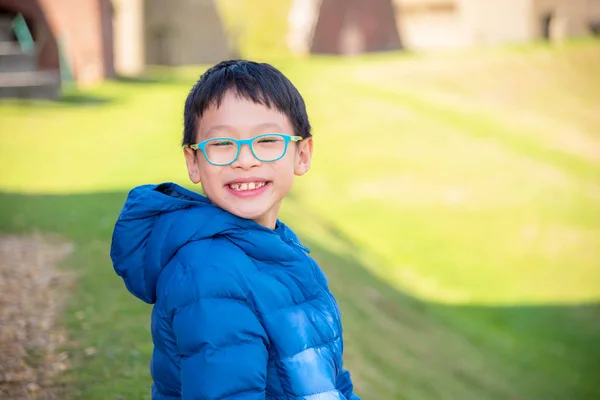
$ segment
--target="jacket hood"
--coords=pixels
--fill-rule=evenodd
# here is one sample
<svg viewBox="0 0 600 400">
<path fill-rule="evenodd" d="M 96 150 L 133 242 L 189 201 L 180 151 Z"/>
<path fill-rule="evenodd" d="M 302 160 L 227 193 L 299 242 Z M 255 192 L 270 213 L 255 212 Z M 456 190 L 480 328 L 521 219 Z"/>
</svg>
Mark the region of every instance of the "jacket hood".
<svg viewBox="0 0 600 400">
<path fill-rule="evenodd" d="M 158 185 L 142 185 L 131 190 L 114 228 L 110 254 L 116 273 L 122 277 L 128 290 L 137 297 L 150 304 L 156 302 L 156 286 L 160 273 L 181 247 L 190 242 L 220 236 L 226 236 L 253 258 L 282 264 L 299 258 L 300 254 L 294 247 L 308 251 L 289 228 L 279 221 L 275 230 L 268 229 L 252 221 L 238 217 L 214 205 L 205 197 L 173 183 L 165 183 Z"/>
</svg>

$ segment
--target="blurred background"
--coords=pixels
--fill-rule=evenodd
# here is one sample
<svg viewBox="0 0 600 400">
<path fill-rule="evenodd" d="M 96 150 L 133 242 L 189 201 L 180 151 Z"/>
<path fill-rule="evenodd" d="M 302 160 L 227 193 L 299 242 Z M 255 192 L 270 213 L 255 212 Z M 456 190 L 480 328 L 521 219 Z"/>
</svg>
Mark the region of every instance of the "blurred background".
<svg viewBox="0 0 600 400">
<path fill-rule="evenodd" d="M 149 399 L 150 307 L 132 297 L 112 269 L 109 252 L 112 229 L 128 191 L 136 185 L 172 181 L 189 186 L 180 146 L 184 98 L 203 70 L 224 58 L 243 57 L 272 63 L 293 81 L 305 98 L 314 129 L 315 151 L 312 172 L 298 179 L 280 217 L 298 233 L 327 274 L 341 307 L 346 340 L 345 360 L 362 399 L 559 400 L 600 400 L 600 38 L 600 0 L 0 0 L 0 398 L 10 399 Z"/>
</svg>

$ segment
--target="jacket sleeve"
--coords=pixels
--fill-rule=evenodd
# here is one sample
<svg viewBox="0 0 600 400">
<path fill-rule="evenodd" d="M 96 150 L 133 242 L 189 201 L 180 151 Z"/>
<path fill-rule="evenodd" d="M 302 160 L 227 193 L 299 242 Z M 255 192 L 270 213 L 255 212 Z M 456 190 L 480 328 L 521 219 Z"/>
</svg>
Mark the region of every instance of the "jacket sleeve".
<svg viewBox="0 0 600 400">
<path fill-rule="evenodd" d="M 344 368 L 342 368 L 339 373 L 336 379 L 336 389 L 343 395 L 345 399 L 350 400 L 362 400 L 353 392 L 354 388 L 349 371 Z"/>
<path fill-rule="evenodd" d="M 173 312 L 173 329 L 177 348 L 181 361 L 181 399 L 186 400 L 198 399 L 207 400 L 227 399 L 252 400 L 265 400 L 266 376 L 268 357 L 267 336 L 244 291 L 232 274 L 208 268 L 202 271 L 188 270 L 175 280 L 181 291 L 175 295 L 185 300 Z"/>
</svg>

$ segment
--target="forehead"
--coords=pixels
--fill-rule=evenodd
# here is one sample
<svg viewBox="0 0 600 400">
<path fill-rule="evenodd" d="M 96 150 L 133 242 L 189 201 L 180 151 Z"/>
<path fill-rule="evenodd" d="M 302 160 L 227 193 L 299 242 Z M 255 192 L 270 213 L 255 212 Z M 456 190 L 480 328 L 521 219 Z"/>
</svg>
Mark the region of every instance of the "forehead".
<svg viewBox="0 0 600 400">
<path fill-rule="evenodd" d="M 198 134 L 200 138 L 219 136 L 225 133 L 237 136 L 244 137 L 262 133 L 266 130 L 278 130 L 278 133 L 287 133 L 291 134 L 293 130 L 289 119 L 286 115 L 275 108 L 270 108 L 263 104 L 257 103 L 240 96 L 229 90 L 223 97 L 220 105 L 213 104 L 205 110 L 198 124 Z"/>
</svg>

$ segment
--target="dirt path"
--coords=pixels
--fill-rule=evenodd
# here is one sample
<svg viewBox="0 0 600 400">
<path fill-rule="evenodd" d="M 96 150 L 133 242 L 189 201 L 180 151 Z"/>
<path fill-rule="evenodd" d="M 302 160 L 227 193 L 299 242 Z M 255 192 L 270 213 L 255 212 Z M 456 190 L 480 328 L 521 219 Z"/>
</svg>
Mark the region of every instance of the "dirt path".
<svg viewBox="0 0 600 400">
<path fill-rule="evenodd" d="M 72 251 L 73 245 L 51 238 L 36 235 L 32 236 L 0 236 L 0 398 L 7 400 L 36 399 L 53 399 L 52 390 L 52 377 L 57 373 L 67 368 L 66 353 L 61 353 L 60 347 L 66 343 L 66 335 L 57 328 L 57 321 L 60 316 L 68 290 L 73 281 L 63 270 L 59 270 L 56 265 Z"/>
</svg>

